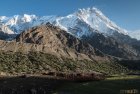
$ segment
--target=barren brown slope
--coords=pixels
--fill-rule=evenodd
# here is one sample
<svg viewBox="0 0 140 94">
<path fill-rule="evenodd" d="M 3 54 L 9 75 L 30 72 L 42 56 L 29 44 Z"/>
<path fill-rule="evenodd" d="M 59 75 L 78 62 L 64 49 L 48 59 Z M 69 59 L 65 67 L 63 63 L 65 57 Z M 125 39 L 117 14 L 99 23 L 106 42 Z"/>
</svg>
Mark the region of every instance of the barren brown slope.
<svg viewBox="0 0 140 94">
<path fill-rule="evenodd" d="M 108 59 L 107 58 L 102 52 L 97 49 L 94 48 L 90 45 L 89 44 L 82 41 L 70 34 L 63 30 L 48 23 L 46 25 L 42 25 L 42 26 L 35 27 L 26 31 L 22 33 L 18 36 L 17 35 L 16 41 L 22 43 L 29 43 L 41 45 L 43 46 L 42 51 L 48 53 L 50 53 L 54 55 L 67 57 L 69 58 L 86 59 L 104 60 Z"/>
<path fill-rule="evenodd" d="M 60 29 L 57 27 L 50 25 L 52 24 L 48 24 L 46 25 L 38 26 L 25 31 L 19 35 L 18 35 L 16 39 L 12 41 L 0 41 L 0 70 L 2 72 L 9 73 L 19 73 L 23 72 L 28 73 L 28 72 L 33 73 L 41 73 L 44 71 L 73 71 L 71 72 L 78 71 L 96 71 L 105 73 L 109 74 L 116 73 L 127 73 L 125 72 L 129 70 L 125 67 L 120 64 L 109 56 L 94 48 L 89 44 L 85 42 L 84 42 L 70 34 L 65 31 Z"/>
<path fill-rule="evenodd" d="M 53 26 L 50 24 L 45 24 L 47 25 L 38 26 L 25 31 L 19 35 L 17 36 L 16 40 L 15 40 L 11 42 L 3 41 L 1 39 L 0 44 L 0 50 L 7 51 L 20 52 L 27 53 L 31 51 L 37 51 L 46 53 L 55 55 L 59 57 L 63 57 L 75 59 L 81 60 L 85 59 L 99 61 L 108 61 L 109 59 L 110 58 L 97 49 L 93 48 L 92 46 L 87 43 L 84 42 L 73 36 L 65 31 L 60 29 L 60 28 Z"/>
</svg>

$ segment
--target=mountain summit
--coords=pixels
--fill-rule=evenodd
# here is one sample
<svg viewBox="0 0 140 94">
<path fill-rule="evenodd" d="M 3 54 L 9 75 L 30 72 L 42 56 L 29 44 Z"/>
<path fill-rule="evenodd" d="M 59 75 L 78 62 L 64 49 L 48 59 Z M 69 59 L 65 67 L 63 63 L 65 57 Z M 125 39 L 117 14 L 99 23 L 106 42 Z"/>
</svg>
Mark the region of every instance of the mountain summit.
<svg viewBox="0 0 140 94">
<path fill-rule="evenodd" d="M 83 36 L 84 35 L 90 35 L 92 31 L 93 32 L 97 32 L 102 33 L 107 35 L 111 35 L 115 32 L 121 33 L 126 35 L 127 33 L 127 31 L 123 29 L 122 29 L 116 25 L 116 24 L 111 21 L 105 16 L 104 17 L 103 13 L 96 8 L 92 7 L 94 8 L 80 9 L 76 12 L 65 17 L 60 17 L 56 19 L 56 25 L 63 29 L 67 30 L 65 31 L 69 31 L 73 34 L 79 37 Z"/>
<path fill-rule="evenodd" d="M 2 32 L 9 34 L 18 34 L 22 32 L 22 31 L 30 28 L 36 26 L 43 24 L 47 22 L 49 22 L 55 25 L 55 26 L 59 26 L 60 28 L 65 30 L 72 34 L 78 36 L 76 37 L 81 37 L 84 35 L 89 35 L 93 32 L 97 32 L 102 33 L 107 35 L 111 35 L 115 32 L 121 33 L 126 35 L 127 33 L 127 31 L 119 27 L 113 22 L 108 19 L 101 11 L 94 7 L 92 8 L 80 9 L 76 12 L 67 16 L 63 17 L 53 16 L 47 16 L 39 17 L 35 15 L 30 15 L 24 14 L 23 16 L 19 15 L 16 15 L 12 17 L 1 16 L 0 19 L 0 27 Z"/>
</svg>

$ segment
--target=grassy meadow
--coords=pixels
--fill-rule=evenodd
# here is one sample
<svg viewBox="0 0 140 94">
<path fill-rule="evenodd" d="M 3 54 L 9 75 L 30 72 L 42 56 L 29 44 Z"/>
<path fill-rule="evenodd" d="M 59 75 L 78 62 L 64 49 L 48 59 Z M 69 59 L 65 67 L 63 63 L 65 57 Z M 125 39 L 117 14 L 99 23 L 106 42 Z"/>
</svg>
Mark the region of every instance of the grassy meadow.
<svg viewBox="0 0 140 94">
<path fill-rule="evenodd" d="M 105 79 L 107 80 L 97 81 L 90 82 L 78 83 L 67 83 L 61 87 L 57 88 L 56 92 L 53 94 L 140 94 L 140 76 L 134 76 L 130 75 L 132 76 L 116 76 Z"/>
</svg>

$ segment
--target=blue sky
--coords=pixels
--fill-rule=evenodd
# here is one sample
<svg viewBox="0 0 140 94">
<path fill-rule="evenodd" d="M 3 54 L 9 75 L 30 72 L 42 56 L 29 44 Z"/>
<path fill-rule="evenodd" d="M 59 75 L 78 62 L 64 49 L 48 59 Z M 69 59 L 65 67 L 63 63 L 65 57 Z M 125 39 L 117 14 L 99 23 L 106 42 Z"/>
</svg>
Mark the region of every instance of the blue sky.
<svg viewBox="0 0 140 94">
<path fill-rule="evenodd" d="M 118 25 L 128 30 L 140 30 L 140 0 L 1 0 L 0 5 L 0 15 L 3 16 L 10 16 L 18 14 L 35 14 L 40 16 L 47 15 L 57 15 L 64 16 L 74 12 L 78 9 L 81 8 L 93 7 L 93 6 L 98 8 L 99 9 L 108 17 Z"/>
</svg>

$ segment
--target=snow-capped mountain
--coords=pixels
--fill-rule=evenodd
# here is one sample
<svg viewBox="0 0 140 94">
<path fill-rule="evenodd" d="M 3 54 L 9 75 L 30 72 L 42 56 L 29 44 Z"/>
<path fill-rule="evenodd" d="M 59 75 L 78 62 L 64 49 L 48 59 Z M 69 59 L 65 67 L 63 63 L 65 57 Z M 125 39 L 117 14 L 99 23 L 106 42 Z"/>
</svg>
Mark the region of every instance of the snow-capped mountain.
<svg viewBox="0 0 140 94">
<path fill-rule="evenodd" d="M 65 32 L 65 31 L 73 35 L 73 37 L 78 37 L 75 39 L 79 39 L 87 43 L 93 47 L 100 50 L 102 52 L 106 54 L 118 57 L 129 59 L 133 58 L 134 59 L 139 58 L 140 52 L 140 42 L 135 39 L 133 39 L 128 35 L 126 30 L 121 28 L 104 15 L 101 11 L 96 8 L 88 8 L 86 9 L 80 9 L 74 13 L 63 17 L 57 16 L 44 16 L 40 17 L 35 15 L 26 15 L 28 14 L 20 15 L 16 15 L 12 17 L 1 16 L 0 19 L 0 39 L 5 40 L 11 40 L 15 39 L 16 40 L 18 36 L 20 36 L 29 41 L 29 40 L 34 41 L 37 39 L 39 39 L 35 42 L 39 43 L 38 42 L 40 43 L 42 38 L 44 38 L 39 35 L 37 36 L 36 34 L 42 34 L 40 33 L 33 33 L 29 32 L 25 37 L 21 36 L 26 34 L 23 34 L 27 32 L 26 31 L 33 31 L 37 28 L 41 27 L 43 24 L 47 24 L 43 26 L 49 26 L 54 29 L 59 28 L 64 30 L 61 31 Z M 39 32 L 44 32 L 43 29 L 39 29 Z M 31 28 L 35 26 L 39 27 Z M 47 31 L 45 27 L 43 27 L 46 31 Z M 69 36 L 66 37 L 70 38 Z M 46 41 L 45 38 L 44 41 Z M 75 48 L 78 49 L 78 47 Z M 25 31 L 25 32 L 21 32 L 24 31 Z"/>
<path fill-rule="evenodd" d="M 111 21 L 105 16 L 104 16 L 102 12 L 96 8 L 89 8 L 85 9 L 80 9 L 76 12 L 67 16 L 63 17 L 53 16 L 47 16 L 39 17 L 35 15 L 30 15 L 24 14 L 23 16 L 17 15 L 16 15 L 12 17 L 1 16 L 0 19 L 0 27 L 2 32 L 9 34 L 18 34 L 22 32 L 22 31 L 30 28 L 36 26 L 47 23 L 48 22 L 52 23 L 53 25 L 58 26 L 62 29 L 63 29 L 74 35 L 78 37 L 82 37 L 84 35 L 89 35 L 93 32 L 97 32 L 102 33 L 106 35 L 111 35 L 115 32 L 121 33 L 122 34 L 127 35 L 127 31 L 119 27 L 114 23 Z"/>
<path fill-rule="evenodd" d="M 12 17 L 1 16 L 0 19 L 0 25 L 1 31 L 5 32 L 3 33 L 12 34 L 18 34 L 22 32 L 22 31 L 30 28 L 36 26 L 43 24 L 47 22 L 49 21 L 47 20 L 51 21 L 52 18 L 55 18 L 55 16 L 48 16 L 38 17 L 35 15 L 30 15 L 24 14 L 23 16 L 19 15 L 15 15 Z"/>
<path fill-rule="evenodd" d="M 138 39 L 136 40 L 140 40 L 140 30 L 135 30 L 137 31 L 133 31 L 129 32 L 129 35 L 133 38 Z"/>
<path fill-rule="evenodd" d="M 36 20 L 36 16 L 34 15 L 25 15 L 27 14 L 23 15 L 23 17 L 18 15 L 16 15 L 12 17 L 6 17 L 4 16 L 0 17 L 0 27 L 1 27 L 3 32 L 6 33 L 11 34 L 15 34 L 19 32 L 21 30 L 27 29 L 25 28 L 30 26 L 28 25 L 32 23 L 35 18 Z"/>
<path fill-rule="evenodd" d="M 83 35 L 88 35 L 93 31 L 99 32 L 104 34 L 111 35 L 114 33 L 112 32 L 119 32 L 117 33 L 127 34 L 127 31 L 123 29 L 122 29 L 116 25 L 116 24 L 111 21 L 105 16 L 104 17 L 103 13 L 96 8 L 89 8 L 85 9 L 80 9 L 76 12 L 65 17 L 60 17 L 56 19 L 56 25 L 61 27 L 62 29 L 66 29 L 65 30 L 75 34 L 80 37 Z"/>
</svg>

